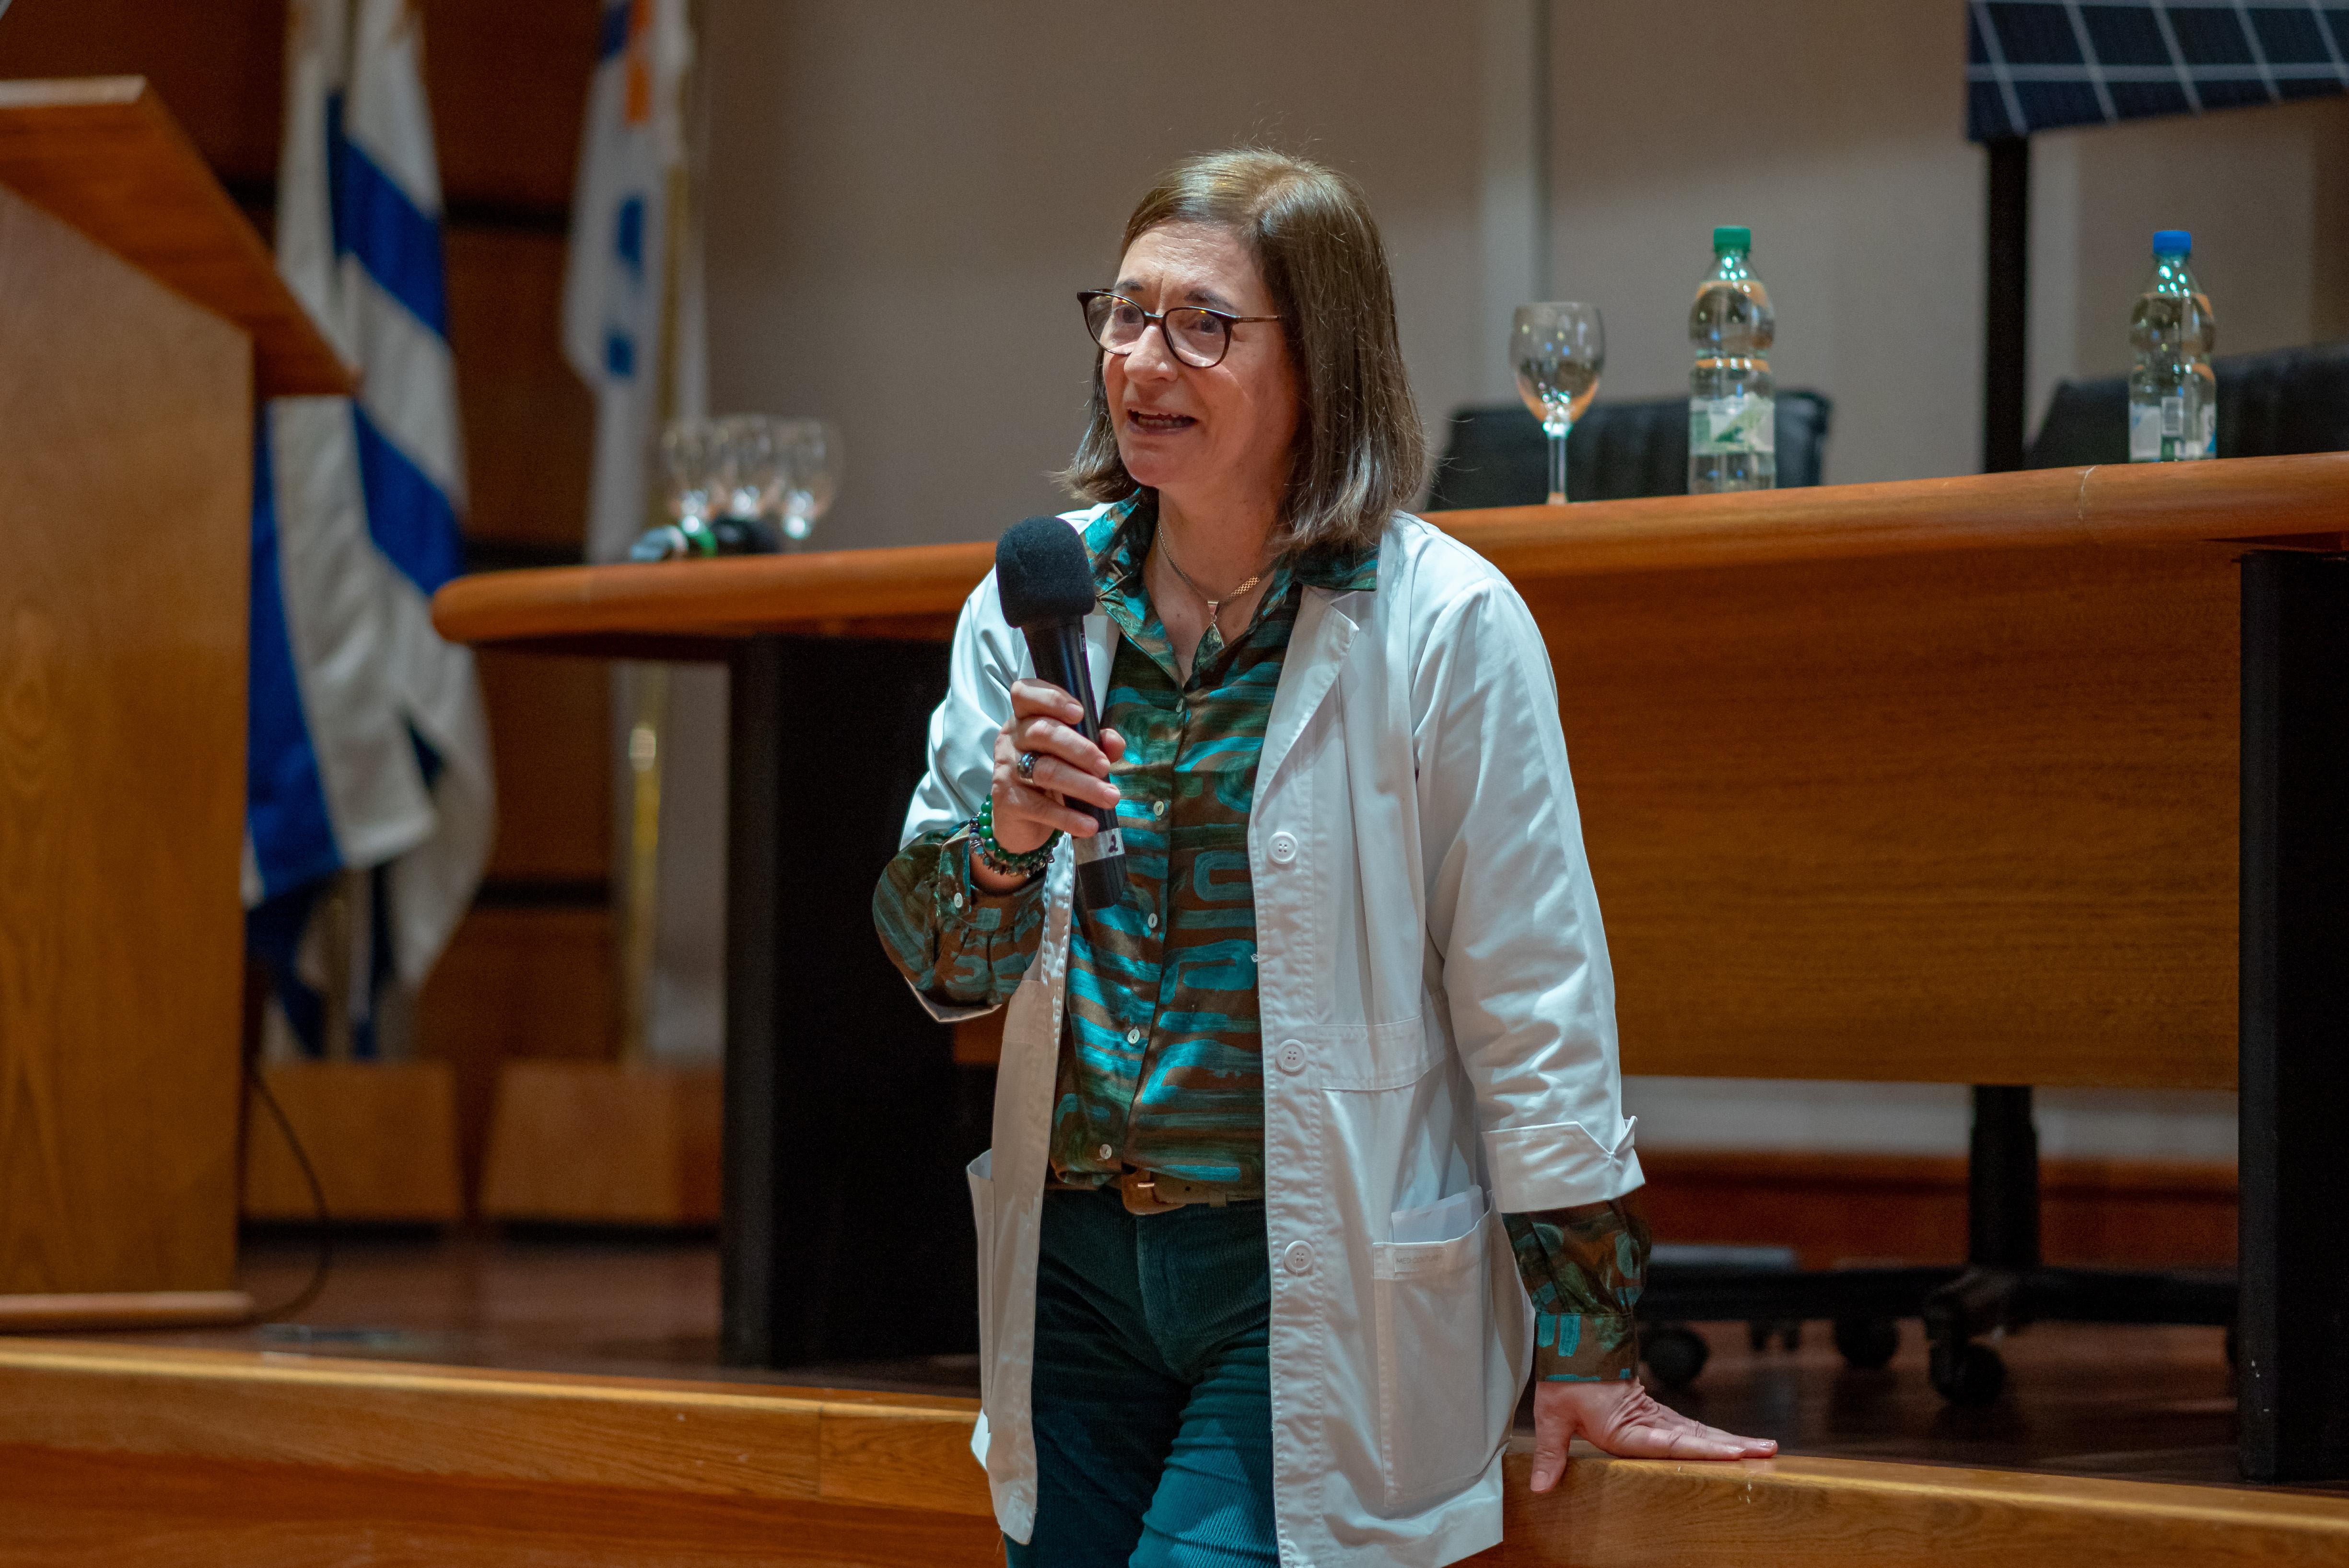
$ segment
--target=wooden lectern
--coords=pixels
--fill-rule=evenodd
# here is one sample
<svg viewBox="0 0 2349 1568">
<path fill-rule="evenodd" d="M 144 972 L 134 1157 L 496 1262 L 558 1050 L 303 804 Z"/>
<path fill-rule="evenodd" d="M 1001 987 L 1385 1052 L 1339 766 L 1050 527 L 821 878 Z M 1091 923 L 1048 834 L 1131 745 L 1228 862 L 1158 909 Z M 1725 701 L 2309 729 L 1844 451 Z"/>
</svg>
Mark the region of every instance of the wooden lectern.
<svg viewBox="0 0 2349 1568">
<path fill-rule="evenodd" d="M 267 248 L 142 79 L 0 83 L 0 1328 L 241 1316 L 250 1303 L 233 1291 L 237 1192 L 249 527 L 255 397 L 347 393 L 350 376 L 275 274 Z"/>
</svg>

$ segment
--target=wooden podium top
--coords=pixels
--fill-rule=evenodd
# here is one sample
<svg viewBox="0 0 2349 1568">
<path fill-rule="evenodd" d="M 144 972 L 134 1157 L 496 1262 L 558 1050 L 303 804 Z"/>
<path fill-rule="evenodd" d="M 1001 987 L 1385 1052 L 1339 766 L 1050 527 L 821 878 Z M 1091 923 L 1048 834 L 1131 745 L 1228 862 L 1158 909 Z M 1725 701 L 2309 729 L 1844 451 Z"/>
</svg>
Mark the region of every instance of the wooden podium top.
<svg viewBox="0 0 2349 1568">
<path fill-rule="evenodd" d="M 1564 577 L 2062 545 L 2188 546 L 2254 543 L 2320 550 L 2349 549 L 2349 452 L 2169 464 L 2112 465 L 1866 484 L 1433 514 L 1432 520 L 1493 562 L 1521 587 Z M 619 657 L 720 658 L 730 640 L 768 632 L 945 638 L 963 600 L 992 566 L 992 545 L 977 544 L 502 572 L 457 579 L 435 596 L 435 625 L 453 640 Z"/>
<path fill-rule="evenodd" d="M 228 318 L 254 337 L 256 390 L 258 397 L 350 393 L 353 375 L 279 276 L 268 248 L 143 78 L 117 77 L 0 82 L 0 185 L 5 185 L 194 303 Z"/>
</svg>

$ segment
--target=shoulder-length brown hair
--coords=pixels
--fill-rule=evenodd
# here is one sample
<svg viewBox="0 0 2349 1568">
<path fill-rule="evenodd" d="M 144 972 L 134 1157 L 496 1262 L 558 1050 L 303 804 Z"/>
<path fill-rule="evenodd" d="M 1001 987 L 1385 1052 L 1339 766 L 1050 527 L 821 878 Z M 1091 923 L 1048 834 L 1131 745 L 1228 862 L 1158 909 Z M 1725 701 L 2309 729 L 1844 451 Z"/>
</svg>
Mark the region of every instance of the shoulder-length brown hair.
<svg viewBox="0 0 2349 1568">
<path fill-rule="evenodd" d="M 1301 407 L 1293 460 L 1273 544 L 1277 549 L 1367 545 L 1378 540 L 1392 513 L 1408 504 L 1422 483 L 1426 462 L 1425 440 L 1400 354 L 1390 271 L 1378 231 L 1360 189 L 1348 176 L 1310 161 L 1264 150 L 1242 149 L 1192 157 L 1170 169 L 1142 199 L 1126 223 L 1120 254 L 1147 231 L 1174 223 L 1214 223 L 1236 233 L 1252 254 L 1270 293 L 1299 378 Z M 1121 462 L 1097 350 L 1087 426 L 1070 467 L 1058 476 L 1073 495 L 1092 502 L 1118 502 L 1142 490 Z"/>
</svg>

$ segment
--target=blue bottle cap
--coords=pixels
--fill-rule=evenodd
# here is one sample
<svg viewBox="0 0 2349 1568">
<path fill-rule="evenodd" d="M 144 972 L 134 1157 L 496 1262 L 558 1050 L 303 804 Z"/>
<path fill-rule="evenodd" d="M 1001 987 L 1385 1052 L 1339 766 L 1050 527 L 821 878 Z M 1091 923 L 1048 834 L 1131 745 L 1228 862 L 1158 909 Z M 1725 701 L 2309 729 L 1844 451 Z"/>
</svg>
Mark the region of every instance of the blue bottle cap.
<svg viewBox="0 0 2349 1568">
<path fill-rule="evenodd" d="M 2152 247 L 2155 256 L 2189 256 L 2191 250 L 2191 236 L 2189 232 L 2181 230 L 2161 230 L 2154 233 Z"/>
</svg>

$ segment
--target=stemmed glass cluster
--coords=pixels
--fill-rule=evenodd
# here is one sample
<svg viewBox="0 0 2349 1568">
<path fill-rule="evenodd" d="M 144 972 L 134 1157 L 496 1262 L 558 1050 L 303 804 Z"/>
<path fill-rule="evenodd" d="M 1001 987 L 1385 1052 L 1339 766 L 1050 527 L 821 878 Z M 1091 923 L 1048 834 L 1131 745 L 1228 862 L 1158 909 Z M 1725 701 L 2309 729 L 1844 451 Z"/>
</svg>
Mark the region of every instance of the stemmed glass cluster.
<svg viewBox="0 0 2349 1568">
<path fill-rule="evenodd" d="M 661 443 L 667 522 L 647 531 L 630 550 L 632 560 L 804 550 L 816 523 L 833 502 L 840 480 L 843 445 L 837 427 L 826 421 L 740 414 L 717 418 L 674 421 L 664 431 Z"/>
</svg>

